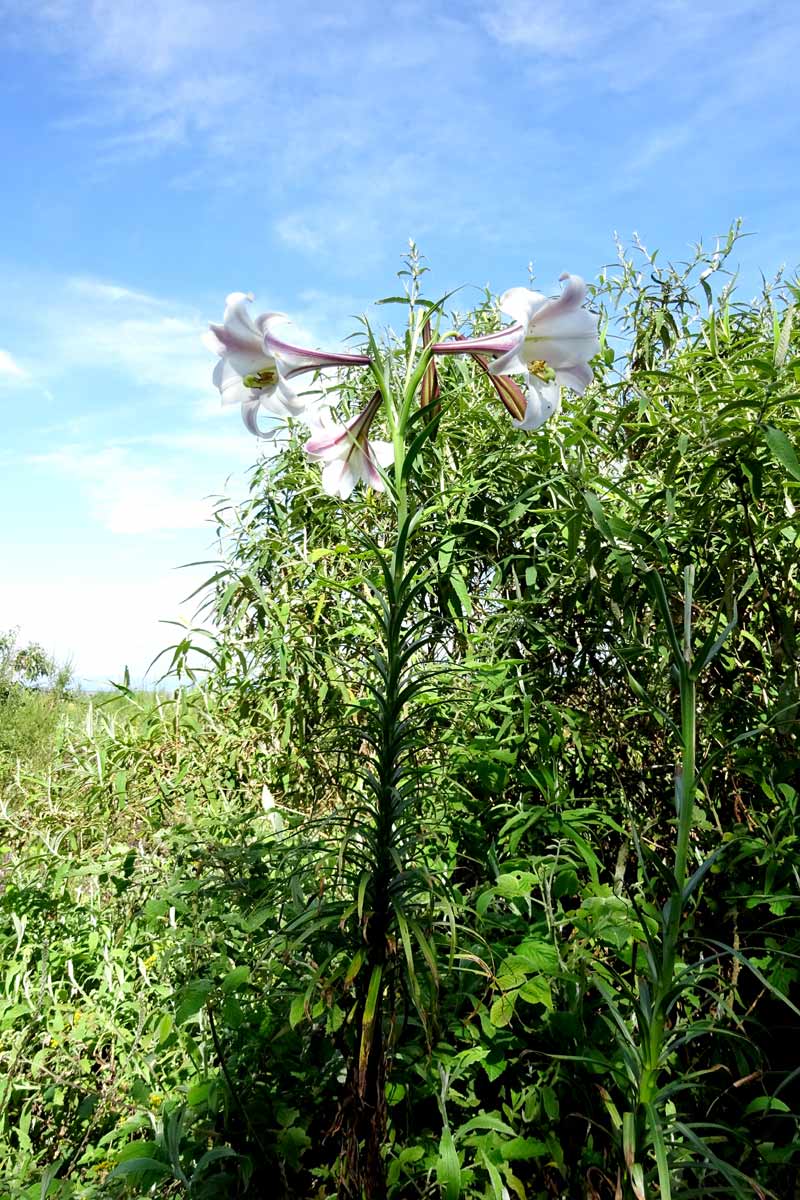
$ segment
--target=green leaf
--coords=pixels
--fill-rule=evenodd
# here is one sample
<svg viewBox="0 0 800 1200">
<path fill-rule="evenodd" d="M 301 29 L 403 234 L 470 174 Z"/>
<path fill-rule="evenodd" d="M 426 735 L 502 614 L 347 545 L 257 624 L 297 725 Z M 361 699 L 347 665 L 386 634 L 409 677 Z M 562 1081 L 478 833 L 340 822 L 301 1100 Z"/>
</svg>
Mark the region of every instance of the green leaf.
<svg viewBox="0 0 800 1200">
<path fill-rule="evenodd" d="M 191 1182 L 194 1183 L 207 1168 L 213 1163 L 225 1158 L 238 1158 L 239 1156 L 234 1150 L 229 1147 L 215 1147 L 205 1152 L 197 1163 L 192 1176 Z"/>
<path fill-rule="evenodd" d="M 372 969 L 362 1016 L 358 1071 L 359 1075 L 359 1084 L 363 1088 L 366 1078 L 369 1055 L 372 1044 L 373 1030 L 377 1016 L 380 997 L 383 972 L 383 967 L 377 963 Z"/>
<path fill-rule="evenodd" d="M 498 894 L 505 899 L 515 899 L 529 896 L 538 883 L 537 878 L 533 873 L 520 870 L 499 874 L 495 883 L 495 888 Z"/>
<path fill-rule="evenodd" d="M 501 1152 L 505 1161 L 521 1161 L 546 1157 L 549 1158 L 551 1154 L 551 1148 L 547 1143 L 531 1138 L 515 1137 L 501 1144 Z"/>
<path fill-rule="evenodd" d="M 767 1114 L 775 1112 L 784 1113 L 791 1113 L 790 1107 L 781 1099 L 773 1096 L 761 1095 L 753 1099 L 744 1110 L 744 1115 L 751 1115 L 757 1113 L 762 1113 Z"/>
<path fill-rule="evenodd" d="M 501 1028 L 507 1026 L 511 1022 L 515 1007 L 516 993 L 512 992 L 502 994 L 495 999 L 490 1010 L 490 1021 L 493 1026 L 497 1028 Z"/>
<path fill-rule="evenodd" d="M 207 979 L 195 979 L 188 984 L 184 990 L 183 997 L 176 1010 L 175 1017 L 175 1025 L 182 1025 L 198 1013 L 205 1005 L 206 1000 L 213 987 L 212 981 Z"/>
<path fill-rule="evenodd" d="M 772 426 L 765 426 L 765 433 L 766 441 L 773 456 L 795 480 L 800 481 L 800 462 L 794 447 L 784 432 Z"/>
<path fill-rule="evenodd" d="M 774 363 L 778 369 L 784 365 L 790 343 L 793 325 L 793 320 L 795 308 L 795 303 L 790 303 L 786 311 L 785 317 L 775 346 Z"/>
<path fill-rule="evenodd" d="M 616 544 L 614 535 L 611 529 L 602 504 L 598 497 L 592 491 L 586 490 L 583 493 L 586 504 L 591 514 L 594 523 L 596 527 L 612 544 Z"/>
<path fill-rule="evenodd" d="M 225 977 L 222 982 L 221 986 L 223 993 L 230 992 L 249 980 L 250 974 L 250 968 L 246 965 L 241 965 L 231 970 Z"/>
<path fill-rule="evenodd" d="M 171 1013 L 164 1013 L 158 1023 L 156 1030 L 156 1038 L 157 1044 L 160 1048 L 169 1038 L 175 1024 L 175 1016 Z"/>
<path fill-rule="evenodd" d="M 163 1163 L 151 1158 L 142 1157 L 128 1160 L 121 1163 L 112 1170 L 109 1178 L 116 1178 L 133 1175 L 156 1174 L 163 1176 L 172 1174 L 170 1168 Z"/>
<path fill-rule="evenodd" d="M 514 1132 L 513 1128 L 493 1114 L 487 1113 L 472 1118 L 457 1130 L 456 1137 L 459 1141 L 474 1131 L 493 1131 L 513 1136 Z"/>
<path fill-rule="evenodd" d="M 460 1162 L 452 1134 L 446 1127 L 442 1132 L 439 1147 L 439 1154 L 436 1164 L 436 1172 L 437 1180 L 444 1191 L 444 1200 L 459 1200 L 461 1192 L 461 1171 Z"/>
<path fill-rule="evenodd" d="M 529 1003 L 541 1004 L 548 1010 L 553 1011 L 553 1003 L 550 980 L 543 976 L 531 976 L 519 991 L 519 997 Z"/>
<path fill-rule="evenodd" d="M 289 1018 L 289 1024 L 293 1030 L 305 1019 L 306 1013 L 306 997 L 304 993 L 293 997 L 290 1007 Z"/>
<path fill-rule="evenodd" d="M 558 952 L 552 943 L 543 939 L 527 938 L 513 949 L 511 958 L 516 966 L 519 959 L 527 969 L 534 972 L 553 975 L 559 971 L 559 963 Z"/>
<path fill-rule="evenodd" d="M 472 613 L 472 602 L 464 579 L 459 572 L 453 571 L 449 577 L 450 584 L 457 596 L 461 607 L 461 615 L 468 616 Z"/>
</svg>

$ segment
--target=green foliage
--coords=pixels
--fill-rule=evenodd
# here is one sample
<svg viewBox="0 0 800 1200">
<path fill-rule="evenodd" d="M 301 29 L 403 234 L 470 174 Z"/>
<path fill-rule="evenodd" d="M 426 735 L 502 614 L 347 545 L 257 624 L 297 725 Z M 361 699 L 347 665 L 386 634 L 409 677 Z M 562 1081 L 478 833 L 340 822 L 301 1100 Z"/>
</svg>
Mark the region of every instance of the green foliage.
<svg viewBox="0 0 800 1200">
<path fill-rule="evenodd" d="M 604 347 L 596 384 L 533 436 L 516 433 L 483 370 L 465 357 L 440 360 L 417 425 L 427 433 L 407 472 L 409 522 L 372 493 L 350 506 L 319 494 L 318 470 L 293 443 L 255 465 L 249 501 L 218 513 L 224 553 L 206 596 L 216 618 L 207 681 L 147 703 L 130 693 L 70 715 L 43 771 L 23 745 L 2 784 L 0 1074 L 0 1180 L 10 1197 L 387 1195 L 471 1198 L 789 1196 L 796 1190 L 799 1100 L 795 1045 L 800 1017 L 797 601 L 800 355 L 795 286 L 779 284 L 744 304 L 725 281 L 728 245 L 673 268 L 638 246 L 600 277 L 593 303 L 603 313 Z M 421 264 L 411 256 L 409 330 L 391 352 L 398 373 L 419 329 Z M 497 327 L 491 296 L 469 319 L 480 332 Z M 363 404 L 368 384 L 355 382 L 345 404 Z"/>
<path fill-rule="evenodd" d="M 71 669 L 60 665 L 37 643 L 19 646 L 16 630 L 0 634 L 0 780 L 11 776 L 21 755 L 29 761 L 34 759 L 40 767 L 45 767 L 52 753 L 64 700 L 70 689 Z"/>
</svg>

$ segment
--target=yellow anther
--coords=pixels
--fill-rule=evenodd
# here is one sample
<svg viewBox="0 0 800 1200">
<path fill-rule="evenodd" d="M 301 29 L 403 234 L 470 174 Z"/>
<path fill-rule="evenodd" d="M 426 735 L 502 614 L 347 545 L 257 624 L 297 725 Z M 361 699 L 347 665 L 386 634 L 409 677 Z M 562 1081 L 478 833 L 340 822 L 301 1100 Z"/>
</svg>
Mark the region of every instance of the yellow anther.
<svg viewBox="0 0 800 1200">
<path fill-rule="evenodd" d="M 254 390 L 263 390 L 275 386 L 278 381 L 278 374 L 276 369 L 272 368 L 264 368 L 261 371 L 247 375 L 243 379 L 245 386 Z"/>
<path fill-rule="evenodd" d="M 544 360 L 533 360 L 528 363 L 528 368 L 530 373 L 545 381 L 548 381 L 553 378 L 553 374 L 552 370 Z"/>
</svg>

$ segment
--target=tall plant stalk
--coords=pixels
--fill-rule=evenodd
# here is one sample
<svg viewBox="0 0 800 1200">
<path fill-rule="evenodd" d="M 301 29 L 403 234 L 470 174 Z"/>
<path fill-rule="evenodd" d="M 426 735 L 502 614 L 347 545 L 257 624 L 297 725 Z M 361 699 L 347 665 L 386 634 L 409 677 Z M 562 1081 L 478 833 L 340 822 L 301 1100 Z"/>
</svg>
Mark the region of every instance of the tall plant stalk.
<svg viewBox="0 0 800 1200">
<path fill-rule="evenodd" d="M 346 1100 L 352 1111 L 345 1130 L 346 1194 L 380 1200 L 387 1194 L 383 1154 L 387 1117 L 385 1090 L 387 1063 L 386 1018 L 391 1007 L 398 945 L 402 946 L 415 993 L 412 938 L 421 943 L 426 959 L 431 955 L 422 932 L 403 910 L 417 877 L 409 867 L 410 808 L 419 806 L 419 795 L 409 760 L 414 746 L 414 723 L 408 717 L 409 707 L 427 684 L 415 671 L 415 654 L 428 640 L 409 619 L 427 554 L 407 567 L 407 548 L 424 513 L 409 511 L 409 474 L 414 458 L 431 431 L 423 426 L 421 438 L 410 438 L 413 404 L 431 357 L 426 347 L 417 359 L 423 325 L 422 314 L 414 311 L 412 294 L 406 365 L 401 393 L 393 391 L 389 367 L 372 340 L 373 373 L 382 396 L 395 454 L 390 489 L 396 512 L 393 544 L 385 549 L 373 546 L 382 570 L 372 589 L 372 612 L 377 642 L 368 658 L 374 681 L 369 685 L 372 719 L 364 732 L 370 755 L 361 775 L 371 795 L 371 827 L 367 834 L 371 860 L 359 904 L 367 953 L 355 1023 L 355 1049 Z"/>
<path fill-rule="evenodd" d="M 711 856 L 688 878 L 689 852 L 697 787 L 696 758 L 696 686 L 699 675 L 718 652 L 734 625 L 735 614 L 719 637 L 716 628 L 695 657 L 692 645 L 692 608 L 695 568 L 690 565 L 684 570 L 684 588 L 682 638 L 676 632 L 663 582 L 655 571 L 647 580 L 660 615 L 670 644 L 672 664 L 677 678 L 680 704 L 681 761 L 676 773 L 676 807 L 677 825 L 669 897 L 663 909 L 660 948 L 649 939 L 649 963 L 653 990 L 651 998 L 644 982 L 640 986 L 639 1022 L 642 1035 L 641 1068 L 638 1091 L 641 1114 L 649 1129 L 655 1152 L 662 1200 L 671 1197 L 671 1180 L 658 1104 L 660 1097 L 660 1080 L 665 1064 L 668 1028 L 680 996 L 680 985 L 676 986 L 676 964 L 682 936 L 686 903 L 699 885 L 715 856 Z M 638 1183 L 634 1177 L 634 1189 L 639 1196 Z"/>
</svg>

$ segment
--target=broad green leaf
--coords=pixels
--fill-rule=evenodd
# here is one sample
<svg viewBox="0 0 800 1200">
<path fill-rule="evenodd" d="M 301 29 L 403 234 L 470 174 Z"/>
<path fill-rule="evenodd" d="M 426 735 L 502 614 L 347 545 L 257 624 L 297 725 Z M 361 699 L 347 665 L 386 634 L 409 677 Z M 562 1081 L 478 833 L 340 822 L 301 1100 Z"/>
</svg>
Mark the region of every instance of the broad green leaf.
<svg viewBox="0 0 800 1200">
<path fill-rule="evenodd" d="M 192 981 L 185 987 L 181 1000 L 177 1007 L 175 1015 L 175 1025 L 181 1025 L 196 1015 L 205 1005 L 206 1000 L 213 987 L 212 980 L 198 978 Z"/>
<path fill-rule="evenodd" d="M 235 990 L 248 980 L 250 976 L 250 967 L 246 965 L 240 965 L 229 972 L 224 978 L 221 985 L 222 991 L 225 993 Z"/>
</svg>

